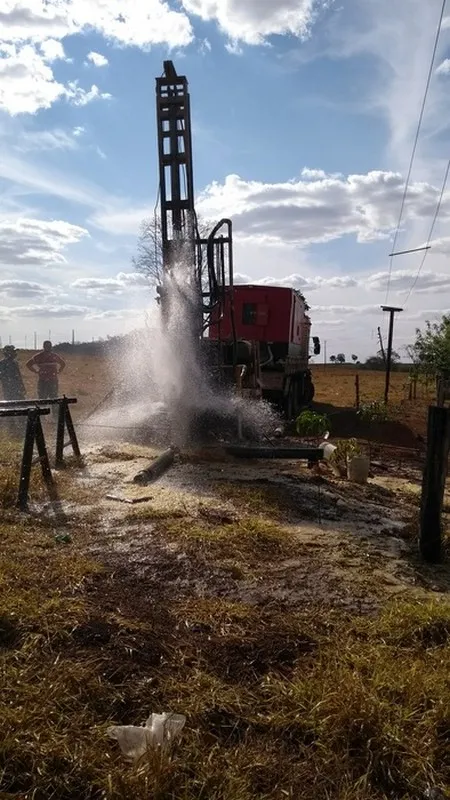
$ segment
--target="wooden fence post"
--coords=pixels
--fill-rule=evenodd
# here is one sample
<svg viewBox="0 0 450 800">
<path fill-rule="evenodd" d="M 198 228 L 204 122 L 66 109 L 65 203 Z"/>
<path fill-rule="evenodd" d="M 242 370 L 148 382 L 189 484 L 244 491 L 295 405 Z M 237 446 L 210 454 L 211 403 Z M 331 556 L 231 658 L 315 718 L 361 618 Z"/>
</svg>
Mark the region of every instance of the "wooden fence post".
<svg viewBox="0 0 450 800">
<path fill-rule="evenodd" d="M 355 401 L 356 409 L 359 409 L 360 405 L 360 391 L 359 378 L 359 374 L 355 374 Z"/>
<path fill-rule="evenodd" d="M 420 521 L 419 547 L 422 558 L 427 562 L 436 563 L 440 561 L 442 556 L 442 530 L 441 519 L 450 444 L 450 413 L 448 409 L 436 406 L 429 406 L 428 418 L 427 447 L 426 460 L 423 476 Z"/>
</svg>

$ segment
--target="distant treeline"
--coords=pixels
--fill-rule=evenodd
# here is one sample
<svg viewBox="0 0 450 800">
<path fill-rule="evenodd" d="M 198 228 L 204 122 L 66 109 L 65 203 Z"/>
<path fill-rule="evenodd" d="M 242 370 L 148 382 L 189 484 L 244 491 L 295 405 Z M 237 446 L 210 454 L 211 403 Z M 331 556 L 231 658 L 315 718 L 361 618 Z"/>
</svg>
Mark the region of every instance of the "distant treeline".
<svg viewBox="0 0 450 800">
<path fill-rule="evenodd" d="M 140 338 L 144 339 L 147 333 L 139 331 L 128 334 L 119 336 L 110 336 L 105 339 L 98 340 L 90 342 L 63 342 L 54 345 L 54 350 L 61 353 L 82 355 L 89 356 L 106 356 L 117 350 L 136 343 L 136 340 Z"/>
</svg>

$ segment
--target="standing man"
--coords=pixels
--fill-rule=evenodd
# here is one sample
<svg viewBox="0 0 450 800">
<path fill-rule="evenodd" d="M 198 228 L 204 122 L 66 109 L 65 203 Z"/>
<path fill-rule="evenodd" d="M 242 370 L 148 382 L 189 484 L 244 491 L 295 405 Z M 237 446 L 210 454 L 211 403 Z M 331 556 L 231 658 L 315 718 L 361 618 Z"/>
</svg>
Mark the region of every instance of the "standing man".
<svg viewBox="0 0 450 800">
<path fill-rule="evenodd" d="M 63 359 L 56 353 L 52 349 L 52 344 L 49 340 L 43 342 L 43 350 L 32 357 L 26 364 L 28 369 L 38 375 L 38 399 L 50 399 L 58 397 L 59 385 L 58 377 L 66 365 Z"/>
<path fill-rule="evenodd" d="M 12 400 L 21 400 L 25 399 L 25 388 L 19 366 L 17 362 L 17 351 L 13 345 L 8 345 L 3 348 L 4 359 L 0 363 L 0 380 L 3 393 L 3 397 L 5 401 Z"/>
</svg>

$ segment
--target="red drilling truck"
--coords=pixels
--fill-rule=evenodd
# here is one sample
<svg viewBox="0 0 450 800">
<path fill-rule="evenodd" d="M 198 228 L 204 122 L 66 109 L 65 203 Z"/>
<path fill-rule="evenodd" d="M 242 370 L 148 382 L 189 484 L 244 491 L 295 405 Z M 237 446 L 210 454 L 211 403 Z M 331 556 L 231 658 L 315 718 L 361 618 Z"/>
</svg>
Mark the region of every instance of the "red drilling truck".
<svg viewBox="0 0 450 800">
<path fill-rule="evenodd" d="M 260 385 L 262 396 L 282 410 L 288 419 L 294 419 L 302 407 L 310 404 L 314 396 L 314 387 L 309 366 L 311 321 L 307 313 L 309 309 L 304 297 L 299 291 L 286 287 L 259 285 L 240 285 L 225 288 L 224 302 L 214 308 L 211 313 L 208 334 L 210 340 L 221 342 L 257 342 L 259 347 Z M 317 356 L 320 352 L 319 337 L 313 337 L 313 354 Z"/>
</svg>

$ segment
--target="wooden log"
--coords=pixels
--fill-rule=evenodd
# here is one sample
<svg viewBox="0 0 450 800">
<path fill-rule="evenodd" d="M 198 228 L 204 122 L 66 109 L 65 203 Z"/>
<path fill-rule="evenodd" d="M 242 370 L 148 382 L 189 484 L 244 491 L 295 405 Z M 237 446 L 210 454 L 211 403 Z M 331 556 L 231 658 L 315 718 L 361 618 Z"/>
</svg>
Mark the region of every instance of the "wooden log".
<svg viewBox="0 0 450 800">
<path fill-rule="evenodd" d="M 427 450 L 423 476 L 420 521 L 419 547 L 422 558 L 429 563 L 438 563 L 442 557 L 442 526 L 441 519 L 450 444 L 450 413 L 448 409 L 430 405 L 428 415 Z"/>
</svg>

